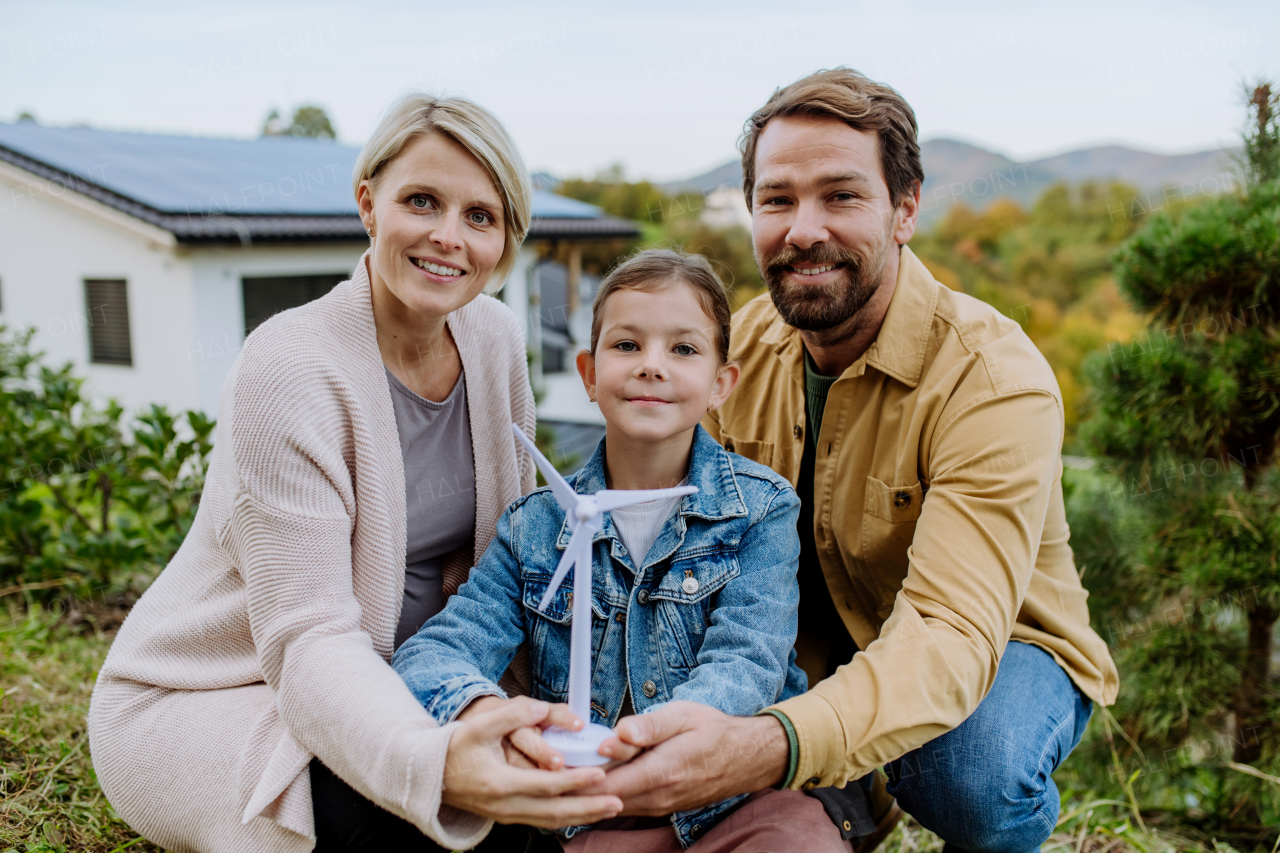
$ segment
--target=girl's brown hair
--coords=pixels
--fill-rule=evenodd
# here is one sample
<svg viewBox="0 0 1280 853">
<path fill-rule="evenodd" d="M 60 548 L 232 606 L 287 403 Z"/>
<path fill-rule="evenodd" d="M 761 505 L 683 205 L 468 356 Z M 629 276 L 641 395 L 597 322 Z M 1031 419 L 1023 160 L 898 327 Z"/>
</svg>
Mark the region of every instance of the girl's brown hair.
<svg viewBox="0 0 1280 853">
<path fill-rule="evenodd" d="M 692 288 L 704 312 L 719 328 L 717 347 L 721 363 L 729 361 L 730 325 L 731 312 L 729 293 L 704 256 L 665 249 L 649 249 L 635 254 L 610 271 L 602 281 L 593 301 L 590 352 L 594 355 L 597 347 L 605 302 L 612 293 L 625 289 L 652 292 L 678 282 L 686 283 Z"/>
</svg>

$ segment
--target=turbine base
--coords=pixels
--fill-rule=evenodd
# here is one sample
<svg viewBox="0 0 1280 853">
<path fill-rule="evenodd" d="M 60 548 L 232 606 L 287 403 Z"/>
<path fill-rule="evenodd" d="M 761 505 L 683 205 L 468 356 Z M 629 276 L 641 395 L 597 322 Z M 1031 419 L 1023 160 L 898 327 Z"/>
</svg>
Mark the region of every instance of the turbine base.
<svg viewBox="0 0 1280 853">
<path fill-rule="evenodd" d="M 579 767 L 604 765 L 612 760 L 598 753 L 600 745 L 607 739 L 614 736 L 614 732 L 607 727 L 589 722 L 583 730 L 574 732 L 557 727 L 550 727 L 543 731 L 543 736 L 547 743 L 563 755 L 566 767 Z"/>
</svg>

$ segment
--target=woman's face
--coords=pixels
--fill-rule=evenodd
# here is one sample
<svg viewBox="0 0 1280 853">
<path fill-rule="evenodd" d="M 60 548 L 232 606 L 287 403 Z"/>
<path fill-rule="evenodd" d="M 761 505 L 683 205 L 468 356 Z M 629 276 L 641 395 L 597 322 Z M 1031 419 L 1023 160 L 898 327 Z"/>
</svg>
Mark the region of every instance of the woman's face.
<svg viewBox="0 0 1280 853">
<path fill-rule="evenodd" d="M 362 181 L 357 196 L 362 221 L 373 234 L 370 276 L 376 290 L 383 288 L 411 313 L 442 317 L 464 306 L 482 292 L 505 248 L 502 198 L 484 167 L 471 153 L 450 138 L 438 133 L 428 133 L 413 140 L 371 180 Z"/>
</svg>

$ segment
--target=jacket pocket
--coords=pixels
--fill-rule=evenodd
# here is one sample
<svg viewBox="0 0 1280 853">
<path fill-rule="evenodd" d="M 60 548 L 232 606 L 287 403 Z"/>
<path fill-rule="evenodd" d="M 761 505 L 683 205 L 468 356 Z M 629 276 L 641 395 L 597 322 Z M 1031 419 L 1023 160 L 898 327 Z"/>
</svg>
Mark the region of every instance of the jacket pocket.
<svg viewBox="0 0 1280 853">
<path fill-rule="evenodd" d="M 918 482 L 909 485 L 891 486 L 873 477 L 867 476 L 860 550 L 871 580 L 878 592 L 877 612 L 880 618 L 886 618 L 896 595 L 906 576 L 908 565 L 908 551 L 913 541 L 916 523 L 921 513 L 924 496 L 923 486 Z"/>
<path fill-rule="evenodd" d="M 675 669 L 688 669 L 695 666 L 715 599 L 715 594 L 741 572 L 734 549 L 709 553 L 695 553 L 672 560 L 666 573 L 650 593 L 650 599 L 656 608 L 660 627 L 658 640 L 664 663 Z"/>
<path fill-rule="evenodd" d="M 722 445 L 726 450 L 767 466 L 771 466 L 774 455 L 774 442 L 768 441 L 740 438 L 726 433 L 722 435 Z"/>
<path fill-rule="evenodd" d="M 526 612 L 528 644 L 534 693 L 539 698 L 554 701 L 567 701 L 571 637 L 572 605 L 571 576 L 567 577 L 554 594 L 544 613 L 538 610 L 538 606 L 547 589 L 550 576 L 538 576 L 523 578 L 522 603 Z M 598 603 L 592 598 L 592 661 L 598 661 L 603 642 L 607 620 Z"/>
</svg>

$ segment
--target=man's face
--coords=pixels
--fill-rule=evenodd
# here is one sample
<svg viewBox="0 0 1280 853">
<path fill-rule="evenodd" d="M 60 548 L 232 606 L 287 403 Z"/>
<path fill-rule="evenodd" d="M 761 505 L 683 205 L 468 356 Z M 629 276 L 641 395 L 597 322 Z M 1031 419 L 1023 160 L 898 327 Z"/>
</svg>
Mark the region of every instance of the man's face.
<svg viewBox="0 0 1280 853">
<path fill-rule="evenodd" d="M 890 251 L 911 237 L 915 215 L 903 217 L 892 204 L 881 166 L 877 134 L 859 131 L 835 119 L 820 117 L 787 117 L 770 120 L 760 135 L 756 155 L 756 181 L 753 191 L 753 240 L 756 260 L 774 303 L 785 322 L 798 329 L 817 332 L 838 328 L 857 313 L 883 282 Z"/>
</svg>

